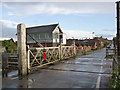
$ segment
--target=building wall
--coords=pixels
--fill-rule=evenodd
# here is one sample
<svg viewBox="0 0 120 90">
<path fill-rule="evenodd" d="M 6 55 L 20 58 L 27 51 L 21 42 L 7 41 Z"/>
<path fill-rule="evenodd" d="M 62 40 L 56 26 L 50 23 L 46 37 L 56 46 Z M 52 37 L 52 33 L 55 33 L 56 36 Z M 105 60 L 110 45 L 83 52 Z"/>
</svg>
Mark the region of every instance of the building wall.
<svg viewBox="0 0 120 90">
<path fill-rule="evenodd" d="M 96 49 L 97 48 L 97 44 L 96 41 L 93 49 Z"/>
<path fill-rule="evenodd" d="M 30 34 L 30 36 L 29 35 L 27 35 L 27 43 L 37 43 L 32 38 L 34 38 L 36 41 L 40 43 L 46 43 L 47 42 L 47 43 L 52 43 L 52 33 L 48 33 L 46 32 L 46 33 L 32 33 L 32 34 Z M 32 36 L 30 37 L 30 36 Z M 32 37 L 32 38 L 31 37 Z"/>
<path fill-rule="evenodd" d="M 56 28 L 55 29 L 52 33 L 53 43 L 59 43 L 59 28 L 58 27 Z"/>
<path fill-rule="evenodd" d="M 90 46 L 85 46 L 83 47 L 85 51 L 89 51 L 93 48 Z"/>
<path fill-rule="evenodd" d="M 56 46 L 56 44 L 50 43 L 40 43 L 45 47 L 51 47 Z M 34 43 L 27 44 L 31 47 L 41 47 L 37 44 L 35 43 Z"/>
<path fill-rule="evenodd" d="M 61 43 L 65 45 L 66 43 L 66 35 L 67 34 L 63 33 L 63 43 Z"/>
<path fill-rule="evenodd" d="M 66 44 L 66 34 L 63 34 L 63 33 L 59 27 L 60 26 L 57 26 L 54 31 L 50 33 L 48 32 L 33 33 L 32 33 L 28 35 L 27 33 L 27 44 L 33 46 L 39 46 L 37 45 L 36 45 L 36 41 L 39 43 L 44 44 L 46 43 L 48 46 L 58 46 L 61 42 L 63 46 L 64 45 Z M 62 41 L 59 39 L 62 38 Z M 59 36 L 62 35 L 62 37 Z M 35 40 L 33 40 L 34 38 Z"/>
</svg>

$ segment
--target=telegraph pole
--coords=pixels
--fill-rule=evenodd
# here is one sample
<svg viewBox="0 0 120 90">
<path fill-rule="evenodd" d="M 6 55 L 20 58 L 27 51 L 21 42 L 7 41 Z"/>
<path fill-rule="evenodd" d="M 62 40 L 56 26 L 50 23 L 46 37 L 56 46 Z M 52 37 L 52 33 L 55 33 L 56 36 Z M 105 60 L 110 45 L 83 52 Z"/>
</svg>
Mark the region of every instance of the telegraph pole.
<svg viewBox="0 0 120 90">
<path fill-rule="evenodd" d="M 118 56 L 120 56 L 120 1 L 115 3 L 117 3 L 117 50 L 118 54 L 117 52 Z"/>
</svg>

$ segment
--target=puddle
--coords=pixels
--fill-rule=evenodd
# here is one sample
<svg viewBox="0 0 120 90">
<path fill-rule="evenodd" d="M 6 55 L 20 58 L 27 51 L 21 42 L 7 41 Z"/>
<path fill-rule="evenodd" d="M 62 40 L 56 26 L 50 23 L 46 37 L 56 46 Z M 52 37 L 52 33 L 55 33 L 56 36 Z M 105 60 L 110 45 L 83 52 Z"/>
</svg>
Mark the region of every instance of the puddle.
<svg viewBox="0 0 120 90">
<path fill-rule="evenodd" d="M 29 76 L 28 76 L 24 78 L 23 77 L 20 81 L 19 79 L 20 82 L 17 87 L 20 88 L 31 88 L 31 84 L 35 81 L 34 80 L 29 78 Z"/>
<path fill-rule="evenodd" d="M 12 77 L 13 76 L 18 75 L 18 71 L 14 71 L 9 73 L 8 72 L 8 77 Z"/>
<path fill-rule="evenodd" d="M 15 80 L 20 78 L 19 77 L 12 77 L 11 80 Z"/>
<path fill-rule="evenodd" d="M 18 75 L 18 71 L 13 71 L 8 73 L 7 72 L 7 76 L 4 76 L 3 79 L 3 88 L 30 88 L 31 87 L 31 83 L 32 85 L 35 80 L 31 78 L 30 79 L 30 75 L 22 77 L 19 77 Z"/>
<path fill-rule="evenodd" d="M 2 73 L 2 78 L 5 79 L 9 79 L 18 77 L 18 71 L 17 70 L 15 71 L 5 71 L 5 73 Z"/>
<path fill-rule="evenodd" d="M 86 64 L 84 65 L 93 64 L 90 62 L 80 62 L 80 64 Z"/>
</svg>

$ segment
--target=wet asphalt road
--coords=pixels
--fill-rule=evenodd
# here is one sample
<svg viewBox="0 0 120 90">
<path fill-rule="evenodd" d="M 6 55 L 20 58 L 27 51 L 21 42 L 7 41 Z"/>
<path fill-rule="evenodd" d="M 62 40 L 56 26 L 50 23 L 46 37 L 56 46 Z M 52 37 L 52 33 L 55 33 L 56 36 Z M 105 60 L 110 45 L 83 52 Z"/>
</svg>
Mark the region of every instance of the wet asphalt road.
<svg viewBox="0 0 120 90">
<path fill-rule="evenodd" d="M 4 78 L 3 77 L 2 83 L 2 87 L 5 88 L 108 88 L 109 80 L 111 76 L 112 66 L 112 59 L 105 59 L 106 51 L 105 47 L 104 49 L 98 50 L 94 52 L 90 53 L 87 55 L 82 56 L 78 56 L 74 59 L 75 58 L 71 58 L 67 60 L 62 61 L 54 65 L 51 65 L 45 68 L 40 69 L 36 71 L 32 72 L 33 73 L 29 75 L 21 79 L 21 78 L 16 77 L 17 71 L 12 72 L 8 74 L 8 77 Z"/>
</svg>

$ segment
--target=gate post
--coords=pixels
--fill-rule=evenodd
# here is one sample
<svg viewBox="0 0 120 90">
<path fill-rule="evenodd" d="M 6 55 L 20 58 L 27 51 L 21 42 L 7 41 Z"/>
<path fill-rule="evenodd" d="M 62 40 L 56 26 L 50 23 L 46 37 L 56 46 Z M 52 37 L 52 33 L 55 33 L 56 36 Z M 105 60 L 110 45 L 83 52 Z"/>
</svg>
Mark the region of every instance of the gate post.
<svg viewBox="0 0 120 90">
<path fill-rule="evenodd" d="M 75 39 L 74 41 L 74 45 L 73 43 L 74 49 L 74 54 L 76 57 L 76 50 Z"/>
<path fill-rule="evenodd" d="M 106 57 L 109 55 L 108 48 L 106 48 Z"/>
<path fill-rule="evenodd" d="M 8 54 L 5 52 L 3 52 L 2 55 L 2 68 L 3 74 L 5 70 L 8 65 Z"/>
<path fill-rule="evenodd" d="M 30 54 L 29 45 L 27 45 L 27 69 L 29 74 L 30 72 L 31 69 L 30 68 Z"/>
<path fill-rule="evenodd" d="M 59 60 L 61 60 L 61 45 L 60 43 L 59 50 Z"/>
<path fill-rule="evenodd" d="M 17 41 L 18 51 L 18 74 L 21 76 L 27 75 L 27 65 L 26 52 L 26 29 L 25 24 L 18 24 L 17 29 L 17 39 L 18 43 Z"/>
</svg>

